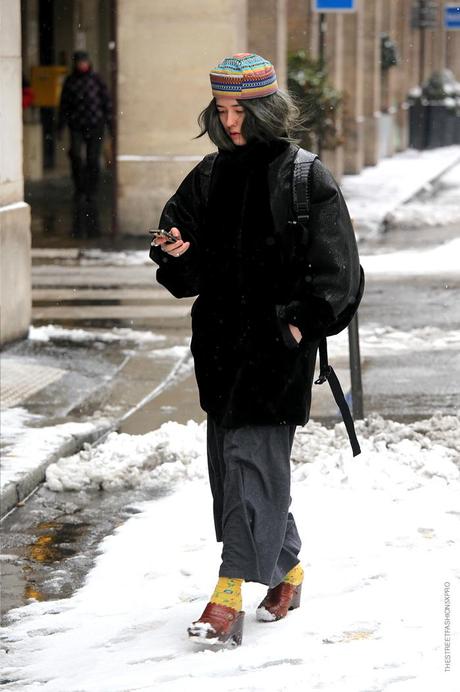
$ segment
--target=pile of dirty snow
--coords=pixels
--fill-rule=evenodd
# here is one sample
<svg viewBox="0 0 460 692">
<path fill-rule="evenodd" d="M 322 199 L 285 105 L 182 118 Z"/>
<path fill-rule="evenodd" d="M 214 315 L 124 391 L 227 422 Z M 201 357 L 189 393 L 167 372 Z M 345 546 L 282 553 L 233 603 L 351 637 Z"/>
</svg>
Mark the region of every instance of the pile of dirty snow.
<svg viewBox="0 0 460 692">
<path fill-rule="evenodd" d="M 179 480 L 205 477 L 206 425 L 190 421 L 185 425 L 174 422 L 164 423 L 159 429 L 142 435 L 133 435 L 112 432 L 103 443 L 96 446 L 85 445 L 82 451 L 72 456 L 62 459 L 47 468 L 46 483 L 51 490 L 58 491 L 91 488 L 109 490 L 119 488 L 152 487 L 159 485 L 168 485 Z"/>
<path fill-rule="evenodd" d="M 103 418 L 81 422 L 69 422 L 56 425 L 39 427 L 44 419 L 41 415 L 32 414 L 22 407 L 12 407 L 1 412 L 2 443 L 0 485 L 2 489 L 11 483 L 18 482 L 26 473 L 35 471 L 48 462 L 50 458 L 56 458 L 67 452 L 72 451 L 80 446 L 79 439 L 91 437 L 97 438 L 111 425 L 110 421 Z"/>
<path fill-rule="evenodd" d="M 357 423 L 357 432 L 363 453 L 356 458 L 352 457 L 344 426 L 341 422 L 331 429 L 313 421 L 297 429 L 292 455 L 295 480 L 334 487 L 344 484 L 351 488 L 364 486 L 383 489 L 408 489 L 418 487 L 428 479 L 435 479 L 443 485 L 460 480 L 460 425 L 457 417 L 436 415 L 427 420 L 409 424 L 402 424 L 374 415 Z M 158 430 L 142 435 L 134 435 L 111 433 L 104 443 L 94 447 L 88 446 L 78 454 L 63 459 L 47 468 L 47 486 L 56 491 L 90 488 L 104 489 L 146 487 L 165 485 L 169 487 L 177 481 L 206 478 L 206 422 L 199 424 L 190 420 L 186 425 L 170 422 L 163 424 Z"/>
</svg>

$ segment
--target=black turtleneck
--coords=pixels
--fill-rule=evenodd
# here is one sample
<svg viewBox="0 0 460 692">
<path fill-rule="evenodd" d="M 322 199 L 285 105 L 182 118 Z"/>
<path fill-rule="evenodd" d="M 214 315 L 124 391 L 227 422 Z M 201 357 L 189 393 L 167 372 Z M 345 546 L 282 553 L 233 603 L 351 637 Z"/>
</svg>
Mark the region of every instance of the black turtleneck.
<svg viewBox="0 0 460 692">
<path fill-rule="evenodd" d="M 206 217 L 204 251 L 202 257 L 204 263 L 202 275 L 205 279 L 204 293 L 216 300 L 244 305 L 256 302 L 260 305 L 261 296 L 269 299 L 271 285 L 278 261 L 273 231 L 273 222 L 270 207 L 268 180 L 268 165 L 290 145 L 286 141 L 276 140 L 271 142 L 254 141 L 230 151 L 220 150 L 214 167 Z"/>
</svg>

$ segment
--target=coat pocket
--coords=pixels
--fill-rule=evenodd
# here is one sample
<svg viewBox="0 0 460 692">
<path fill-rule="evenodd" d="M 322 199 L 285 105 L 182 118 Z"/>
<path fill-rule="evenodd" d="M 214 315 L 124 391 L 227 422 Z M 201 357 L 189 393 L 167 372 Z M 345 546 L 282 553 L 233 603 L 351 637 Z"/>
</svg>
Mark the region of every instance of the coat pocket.
<svg viewBox="0 0 460 692">
<path fill-rule="evenodd" d="M 275 309 L 276 309 L 276 321 L 279 333 L 282 339 L 282 343 L 289 349 L 294 350 L 300 347 L 300 346 L 303 341 L 303 338 L 299 343 L 295 338 L 292 333 L 290 329 L 287 321 L 279 316 L 279 311 L 284 307 L 278 304 Z"/>
</svg>

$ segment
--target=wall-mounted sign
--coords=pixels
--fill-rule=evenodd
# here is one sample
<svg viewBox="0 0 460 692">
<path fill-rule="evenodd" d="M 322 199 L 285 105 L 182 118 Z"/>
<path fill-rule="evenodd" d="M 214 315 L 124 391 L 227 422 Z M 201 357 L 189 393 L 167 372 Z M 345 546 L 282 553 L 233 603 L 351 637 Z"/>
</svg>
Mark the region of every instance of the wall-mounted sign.
<svg viewBox="0 0 460 692">
<path fill-rule="evenodd" d="M 356 12 L 357 0 L 313 0 L 313 11 L 320 13 L 329 12 Z"/>
<path fill-rule="evenodd" d="M 460 4 L 448 4 L 444 6 L 444 28 L 447 30 L 460 30 Z"/>
<path fill-rule="evenodd" d="M 439 26 L 438 15 L 438 4 L 437 0 L 417 0 L 412 6 L 411 27 L 417 29 L 434 29 Z"/>
</svg>

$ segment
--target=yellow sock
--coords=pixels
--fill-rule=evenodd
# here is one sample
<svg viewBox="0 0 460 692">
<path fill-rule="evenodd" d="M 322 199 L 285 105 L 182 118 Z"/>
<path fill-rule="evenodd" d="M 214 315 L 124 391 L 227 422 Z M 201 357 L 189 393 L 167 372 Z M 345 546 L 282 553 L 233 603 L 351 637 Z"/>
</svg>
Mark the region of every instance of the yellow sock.
<svg viewBox="0 0 460 692">
<path fill-rule="evenodd" d="M 244 581 L 243 579 L 239 579 L 223 577 L 219 577 L 216 587 L 212 596 L 211 597 L 210 602 L 230 607 L 238 611 L 242 610 L 242 601 L 241 588 Z"/>
<path fill-rule="evenodd" d="M 304 571 L 300 563 L 299 563 L 291 569 L 285 576 L 283 581 L 291 584 L 295 586 L 300 585 L 303 581 L 304 575 Z"/>
</svg>

